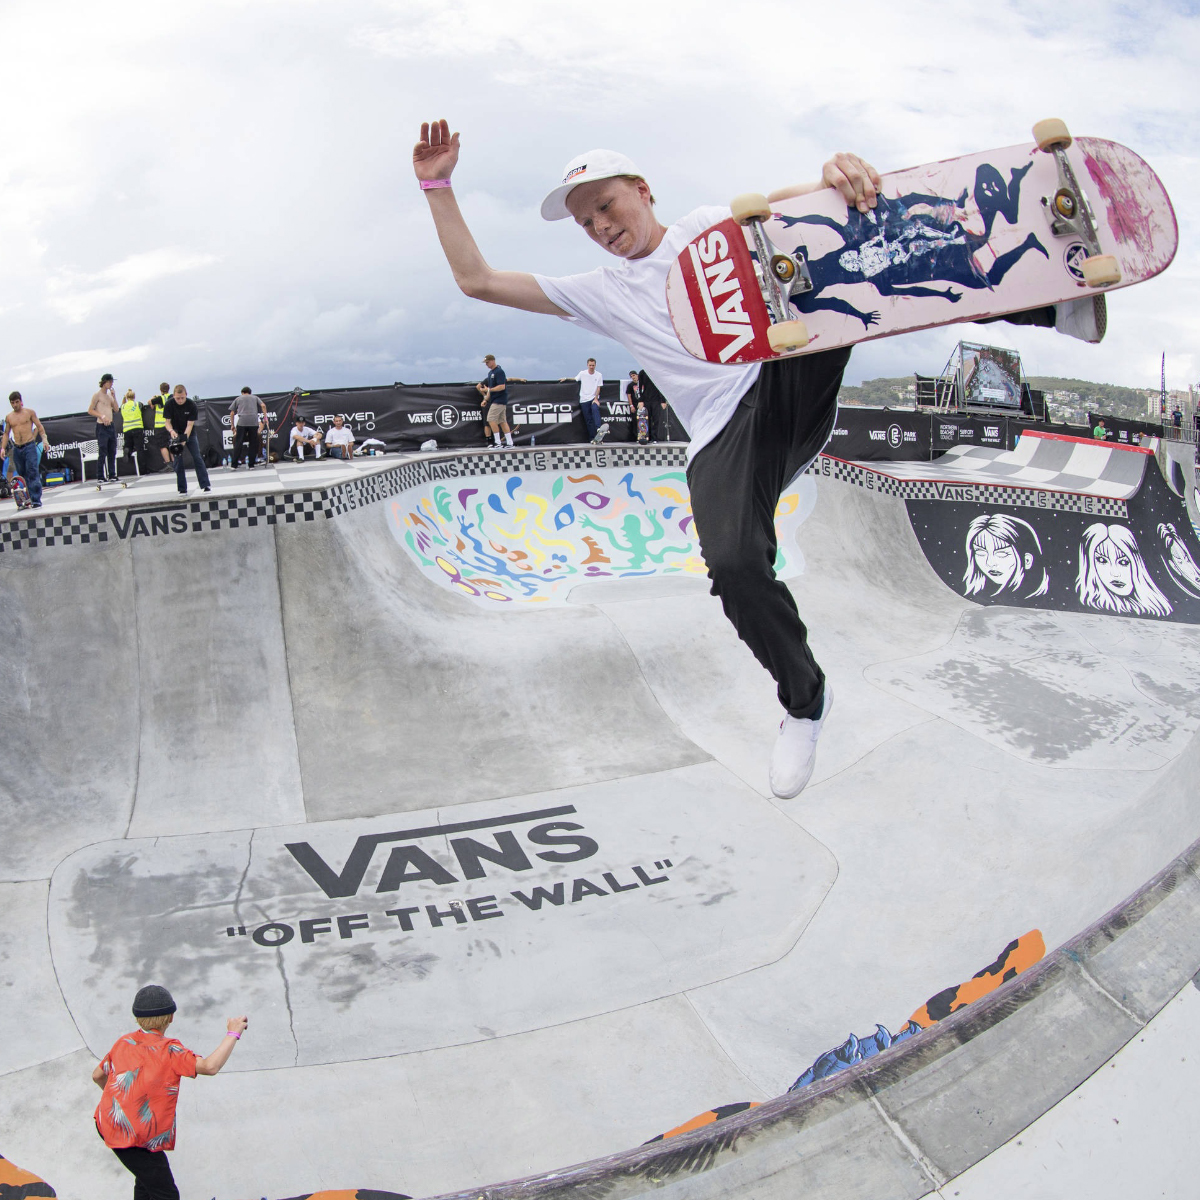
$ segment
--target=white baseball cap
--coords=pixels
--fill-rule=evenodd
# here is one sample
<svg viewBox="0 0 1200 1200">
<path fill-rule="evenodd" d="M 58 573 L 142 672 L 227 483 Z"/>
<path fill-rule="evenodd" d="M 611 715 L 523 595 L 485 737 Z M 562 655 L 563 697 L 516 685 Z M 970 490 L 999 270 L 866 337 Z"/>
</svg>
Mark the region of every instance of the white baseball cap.
<svg viewBox="0 0 1200 1200">
<path fill-rule="evenodd" d="M 565 165 L 561 184 L 553 189 L 544 199 L 541 206 L 541 216 L 548 221 L 560 220 L 572 216 L 565 204 L 566 198 L 573 189 L 581 184 L 626 175 L 641 177 L 641 172 L 627 156 L 611 150 L 594 149 L 572 159 Z"/>
</svg>

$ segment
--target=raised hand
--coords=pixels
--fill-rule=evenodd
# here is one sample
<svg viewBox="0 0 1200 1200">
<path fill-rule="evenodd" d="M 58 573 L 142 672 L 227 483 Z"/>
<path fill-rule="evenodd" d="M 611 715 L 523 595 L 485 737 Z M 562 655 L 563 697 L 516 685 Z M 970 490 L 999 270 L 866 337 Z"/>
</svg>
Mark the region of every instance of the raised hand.
<svg viewBox="0 0 1200 1200">
<path fill-rule="evenodd" d="M 837 188 L 849 206 L 855 207 L 864 214 L 876 206 L 878 189 L 882 181 L 877 171 L 868 163 L 857 155 L 840 152 L 824 164 L 822 176 L 825 186 Z"/>
<path fill-rule="evenodd" d="M 429 123 L 421 123 L 420 140 L 414 145 L 413 156 L 414 173 L 419 180 L 448 179 L 457 163 L 459 150 L 459 136 L 457 132 L 451 134 L 447 121 L 443 119 Z"/>
</svg>

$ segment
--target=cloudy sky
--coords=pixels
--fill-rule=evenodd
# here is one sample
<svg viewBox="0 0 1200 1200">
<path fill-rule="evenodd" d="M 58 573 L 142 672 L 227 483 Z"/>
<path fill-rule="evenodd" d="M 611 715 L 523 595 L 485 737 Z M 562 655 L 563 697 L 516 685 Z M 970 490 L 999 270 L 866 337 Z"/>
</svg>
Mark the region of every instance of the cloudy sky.
<svg viewBox="0 0 1200 1200">
<path fill-rule="evenodd" d="M 1079 21 L 1033 0 L 810 3 L 805 0 L 743 0 L 740 5 L 664 0 L 266 0 L 0 0 L 0 388 L 18 387 L 45 414 L 83 409 L 102 370 L 145 395 L 166 379 L 210 397 L 238 390 L 477 379 L 483 352 L 494 351 L 511 373 L 532 378 L 574 374 L 593 353 L 607 375 L 634 366 L 622 349 L 549 318 L 490 308 L 460 296 L 443 261 L 409 161 L 420 120 L 445 115 L 463 138 L 456 192 L 484 253 L 494 266 L 561 274 L 591 268 L 603 255 L 570 223 L 544 224 L 536 207 L 568 158 L 598 145 L 625 150 L 651 179 L 665 221 L 735 194 L 815 178 L 832 150 L 853 149 L 884 170 L 1025 140 L 1034 119 L 1061 115 L 1075 132 L 1107 137 L 1138 149 L 1168 184 L 1181 222 L 1181 252 L 1164 277 L 1110 297 L 1110 332 L 1100 348 L 1028 328 L 993 338 L 1022 350 L 1027 371 L 1154 387 L 1164 350 L 1170 387 L 1200 380 L 1200 307 L 1197 190 L 1200 180 L 1196 66 L 1200 61 L 1200 5 L 1194 2 L 1086 5 Z M 959 334 L 949 329 L 872 343 L 855 350 L 847 380 L 940 370 Z"/>
</svg>

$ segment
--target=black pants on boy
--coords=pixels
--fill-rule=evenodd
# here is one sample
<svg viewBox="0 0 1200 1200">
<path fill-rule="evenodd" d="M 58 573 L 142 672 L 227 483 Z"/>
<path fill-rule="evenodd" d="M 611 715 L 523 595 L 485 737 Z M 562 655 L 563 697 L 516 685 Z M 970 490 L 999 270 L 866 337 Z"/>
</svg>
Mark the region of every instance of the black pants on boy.
<svg viewBox="0 0 1200 1200">
<path fill-rule="evenodd" d="M 712 586 L 740 637 L 777 682 L 779 700 L 789 714 L 800 719 L 812 717 L 823 703 L 824 675 L 807 645 L 807 632 L 789 588 L 774 576 L 777 547 L 773 514 L 783 490 L 820 452 L 832 432 L 837 412 L 837 397 L 850 348 L 767 362 L 721 433 L 695 456 L 687 471 L 696 530 Z"/>
<path fill-rule="evenodd" d="M 246 445 L 247 455 L 247 465 L 251 467 L 255 466 L 260 452 L 260 435 L 258 426 L 240 426 L 236 426 L 233 456 L 233 466 L 239 466 L 242 455 L 242 447 Z"/>
<path fill-rule="evenodd" d="M 151 1151 L 141 1147 L 119 1148 L 112 1151 L 127 1169 L 135 1176 L 134 1200 L 180 1200 L 180 1193 L 174 1181 L 166 1153 L 161 1151 Z"/>
</svg>

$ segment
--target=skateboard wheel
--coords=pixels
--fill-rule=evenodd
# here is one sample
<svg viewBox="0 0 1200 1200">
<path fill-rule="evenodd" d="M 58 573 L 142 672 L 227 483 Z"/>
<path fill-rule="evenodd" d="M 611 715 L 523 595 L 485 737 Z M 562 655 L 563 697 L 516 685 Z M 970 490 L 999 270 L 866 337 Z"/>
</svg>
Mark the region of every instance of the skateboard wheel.
<svg viewBox="0 0 1200 1200">
<path fill-rule="evenodd" d="M 1080 265 L 1086 284 L 1090 287 L 1110 286 L 1121 281 L 1121 272 L 1119 264 L 1114 255 L 1098 255 L 1085 258 Z"/>
<path fill-rule="evenodd" d="M 1033 137 L 1040 151 L 1050 151 L 1056 148 L 1067 149 L 1071 144 L 1073 140 L 1064 121 L 1055 118 L 1038 121 L 1033 127 Z"/>
<path fill-rule="evenodd" d="M 768 219 L 772 214 L 771 208 L 765 196 L 757 193 L 747 193 L 735 197 L 731 202 L 732 217 L 740 225 L 745 225 L 754 219 Z"/>
<path fill-rule="evenodd" d="M 767 332 L 768 344 L 774 353 L 781 354 L 801 349 L 808 344 L 809 336 L 804 322 L 799 320 L 791 320 L 771 325 Z"/>
</svg>

